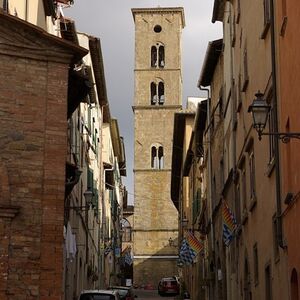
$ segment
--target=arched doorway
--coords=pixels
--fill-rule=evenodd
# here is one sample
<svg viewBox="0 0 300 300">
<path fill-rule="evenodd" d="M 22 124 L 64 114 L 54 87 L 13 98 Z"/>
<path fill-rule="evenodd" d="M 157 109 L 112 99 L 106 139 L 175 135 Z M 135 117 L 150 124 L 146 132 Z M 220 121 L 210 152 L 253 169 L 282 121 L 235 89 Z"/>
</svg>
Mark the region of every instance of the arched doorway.
<svg viewBox="0 0 300 300">
<path fill-rule="evenodd" d="M 291 300 L 299 300 L 299 296 L 298 287 L 299 286 L 298 279 L 298 275 L 296 270 L 295 267 L 292 271 L 291 276 Z"/>
</svg>

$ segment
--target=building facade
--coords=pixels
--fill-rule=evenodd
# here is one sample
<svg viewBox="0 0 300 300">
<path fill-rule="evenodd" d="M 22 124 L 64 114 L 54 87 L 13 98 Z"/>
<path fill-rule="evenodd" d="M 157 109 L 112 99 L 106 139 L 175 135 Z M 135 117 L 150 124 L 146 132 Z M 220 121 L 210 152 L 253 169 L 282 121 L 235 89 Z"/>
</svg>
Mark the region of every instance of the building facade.
<svg viewBox="0 0 300 300">
<path fill-rule="evenodd" d="M 187 109 L 175 113 L 174 122 L 173 145 L 172 159 L 171 194 L 172 200 L 179 212 L 179 230 L 178 241 L 180 252 L 182 247 L 183 241 L 191 232 L 204 245 L 205 243 L 202 223 L 205 216 L 206 204 L 206 193 L 204 173 L 203 156 L 203 131 L 205 125 L 207 110 L 207 103 L 206 99 L 198 97 L 198 98 L 193 97 L 193 103 L 190 102 L 191 98 L 190 96 L 187 101 Z M 191 299 L 202 299 L 205 291 L 199 287 L 204 278 L 204 267 L 205 261 L 201 258 L 203 254 L 201 251 L 197 256 L 193 264 L 188 264 L 180 259 L 178 264 L 179 268 L 179 276 L 182 288 L 182 292 L 188 291 L 191 295 Z"/>
<path fill-rule="evenodd" d="M 2 172 L 0 187 L 0 205 L 1 267 L 0 299 L 77 299 L 81 289 L 105 287 L 111 283 L 117 283 L 120 266 L 119 260 L 121 249 L 120 223 L 125 192 L 121 177 L 126 175 L 125 155 L 123 139 L 120 135 L 117 120 L 111 118 L 107 96 L 100 39 L 86 34 L 77 34 L 74 21 L 63 17 L 62 9 L 69 6 L 73 1 L 34 0 L 30 1 L 0 1 L 1 36 L 0 40 L 1 76 L 0 106 L 2 111 L 1 124 L 1 136 L 5 137 L 1 145 L 0 168 Z"/>
<path fill-rule="evenodd" d="M 182 8 L 143 8 L 139 9 L 132 9 L 135 25 L 135 68 L 134 75 L 135 79 L 134 110 L 135 137 L 134 146 L 134 192 L 135 196 L 134 231 L 134 285 L 156 285 L 161 277 L 173 275 L 176 273 L 177 246 L 171 245 L 168 240 L 177 240 L 178 230 L 178 215 L 176 209 L 170 199 L 170 183 L 173 123 L 174 113 L 181 108 L 182 96 L 181 51 L 181 32 L 185 25 L 184 20 L 184 13 Z"/>
<path fill-rule="evenodd" d="M 211 166 L 206 175 L 211 210 L 208 215 L 208 232 L 207 273 L 212 273 L 206 286 L 208 299 L 289 299 L 290 294 L 287 277 L 287 252 L 282 225 L 282 204 L 280 176 L 280 163 L 278 151 L 278 140 L 273 136 L 258 139 L 257 132 L 253 129 L 251 116 L 248 112 L 257 91 L 261 91 L 272 108 L 268 126 L 270 132 L 276 132 L 276 117 L 278 105 L 277 88 L 274 82 L 275 73 L 273 45 L 274 37 L 272 32 L 270 2 L 265 0 L 265 6 L 255 2 L 250 4 L 239 1 L 215 1 L 212 22 L 223 21 L 223 41 L 220 50 L 220 61 L 214 66 L 213 56 L 204 63 L 199 88 L 210 86 L 211 94 L 209 116 L 207 122 L 207 132 L 209 136 L 205 145 L 211 159 Z M 230 210 L 235 220 L 235 229 L 229 242 L 225 243 L 224 224 L 224 212 Z M 257 16 L 257 23 L 249 22 Z"/>
<path fill-rule="evenodd" d="M 279 109 L 279 132 L 300 132 L 300 125 L 298 116 L 300 108 L 298 99 L 300 92 L 299 85 L 297 84 L 300 74 L 300 70 L 299 65 L 300 57 L 297 51 L 298 45 L 297 39 L 295 35 L 295 29 L 298 23 L 299 7 L 295 1 L 282 1 L 276 8 L 276 37 L 278 64 L 278 87 Z M 291 139 L 288 144 L 281 143 L 280 147 L 282 191 L 282 198 L 285 202 L 282 204 L 283 220 L 283 231 L 287 246 L 288 256 L 288 282 L 291 300 L 298 300 L 300 296 L 300 259 L 299 248 L 296 241 L 300 239 L 300 231 L 298 218 L 300 214 L 299 197 L 299 169 L 300 160 L 299 153 L 299 140 Z"/>
<path fill-rule="evenodd" d="M 4 138 L 1 153 L 1 167 L 3 174 L 1 200 L 1 282 L 0 295 L 1 299 L 23 298 L 26 294 L 29 299 L 61 299 L 63 288 L 63 231 L 66 155 L 67 151 L 67 113 L 69 105 L 68 98 L 69 67 L 87 54 L 86 50 L 47 33 L 36 26 L 4 12 L 0 12 L 1 26 L 1 89 L 1 101 L 2 119 L 1 134 Z"/>
</svg>

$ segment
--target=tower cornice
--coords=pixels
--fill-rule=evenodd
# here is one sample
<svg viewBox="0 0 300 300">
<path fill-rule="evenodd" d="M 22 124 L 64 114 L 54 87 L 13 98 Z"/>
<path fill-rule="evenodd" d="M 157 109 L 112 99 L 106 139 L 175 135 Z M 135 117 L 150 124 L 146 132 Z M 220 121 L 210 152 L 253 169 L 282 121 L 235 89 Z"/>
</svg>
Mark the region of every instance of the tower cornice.
<svg viewBox="0 0 300 300">
<path fill-rule="evenodd" d="M 173 109 L 175 110 L 182 109 L 182 105 L 150 105 L 135 105 L 137 106 L 132 106 L 133 111 L 138 110 L 168 110 Z"/>
<path fill-rule="evenodd" d="M 176 12 L 181 14 L 182 28 L 186 27 L 185 26 L 185 20 L 184 11 L 183 7 L 158 7 L 154 8 L 133 8 L 131 9 L 133 16 L 135 22 L 135 15 L 138 14 L 144 13 L 148 14 L 152 14 L 157 13 L 157 14 L 166 13 L 172 13 Z"/>
</svg>

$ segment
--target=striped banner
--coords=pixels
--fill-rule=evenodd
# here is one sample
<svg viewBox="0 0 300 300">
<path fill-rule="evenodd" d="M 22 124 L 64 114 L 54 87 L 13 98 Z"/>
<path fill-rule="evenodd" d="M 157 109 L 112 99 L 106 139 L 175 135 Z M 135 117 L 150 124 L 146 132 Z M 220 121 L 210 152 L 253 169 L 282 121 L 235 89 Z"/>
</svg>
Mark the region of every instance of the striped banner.
<svg viewBox="0 0 300 300">
<path fill-rule="evenodd" d="M 223 228 L 223 240 L 226 246 L 229 246 L 234 237 L 235 229 L 236 231 L 237 224 L 236 220 L 232 212 L 228 206 L 225 200 L 223 200 L 222 203 L 222 208 Z"/>
</svg>

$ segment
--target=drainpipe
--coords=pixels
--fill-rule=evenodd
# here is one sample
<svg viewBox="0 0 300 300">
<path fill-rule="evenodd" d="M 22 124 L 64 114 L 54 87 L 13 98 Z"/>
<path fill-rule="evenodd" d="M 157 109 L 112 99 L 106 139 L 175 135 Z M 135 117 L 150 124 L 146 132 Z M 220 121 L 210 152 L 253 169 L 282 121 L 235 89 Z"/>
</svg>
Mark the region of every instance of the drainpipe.
<svg viewBox="0 0 300 300">
<path fill-rule="evenodd" d="M 211 181 L 212 175 L 211 177 L 212 171 L 212 166 L 211 147 L 211 129 L 209 126 L 208 133 L 209 140 L 208 145 L 209 145 L 208 158 L 208 176 L 209 180 L 208 199 L 210 199 L 209 203 L 210 213 L 210 217 L 212 222 L 212 198 L 211 200 L 212 183 L 212 179 Z M 207 120 L 210 120 L 210 113 L 211 107 L 210 109 L 210 104 L 211 98 L 210 100 L 209 94 L 210 90 L 207 88 L 203 88 L 199 83 L 198 88 L 202 91 L 208 92 L 207 93 Z M 211 221 L 211 225 L 210 223 L 211 228 L 212 237 L 212 241 L 211 245 L 213 251 L 214 249 L 214 245 L 213 240 L 214 242 L 214 236 L 213 225 Z"/>
<path fill-rule="evenodd" d="M 25 21 L 28 21 L 28 12 L 29 11 L 28 4 L 28 0 L 25 0 Z"/>
<path fill-rule="evenodd" d="M 270 19 L 271 25 L 270 23 L 271 35 L 271 52 L 272 74 L 272 80 L 274 108 L 274 132 L 277 133 L 279 132 L 278 127 L 278 119 L 277 84 L 276 56 L 275 33 L 275 19 L 274 12 L 275 14 L 274 5 L 274 0 L 270 0 Z M 279 146 L 279 139 L 275 137 L 274 141 L 275 149 L 275 155 L 276 187 L 276 208 L 277 230 L 277 240 L 278 244 L 282 249 L 286 249 L 287 247 L 286 243 L 283 240 L 282 220 L 281 201 L 281 186 L 280 169 Z"/>
<path fill-rule="evenodd" d="M 211 247 L 213 254 L 214 252 L 214 228 L 212 220 L 212 169 L 212 165 L 211 144 L 211 126 L 209 126 L 208 131 L 208 182 L 208 197 L 209 201 L 210 219 L 211 242 Z M 207 93 L 207 119 L 209 122 L 211 113 L 210 102 L 211 100 L 209 95 L 210 91 L 208 88 L 203 88 L 200 84 L 200 82 L 198 82 L 198 88 L 202 91 L 208 92 Z M 212 284 L 210 284 L 209 289 L 212 290 L 213 288 Z"/>
<path fill-rule="evenodd" d="M 232 119 L 231 124 L 232 148 L 232 157 L 233 169 L 232 182 L 234 190 L 233 196 L 234 208 L 236 207 L 236 198 L 235 185 L 237 173 L 236 162 L 236 151 L 237 135 L 236 131 L 237 123 L 236 100 L 235 84 L 234 71 L 234 63 L 233 59 L 234 59 L 232 43 L 233 37 L 232 27 L 236 25 L 233 24 L 233 19 L 232 4 L 228 1 L 229 11 L 229 16 L 230 24 L 229 28 L 230 34 L 230 45 L 229 43 L 230 51 L 230 74 L 231 96 L 231 115 Z M 228 276 L 230 267 L 227 263 L 227 259 L 225 260 L 226 266 L 226 275 L 227 287 L 225 292 L 228 298 L 233 297 L 233 291 L 231 288 L 231 283 L 232 279 Z M 236 243 L 236 238 L 235 241 Z"/>
</svg>

